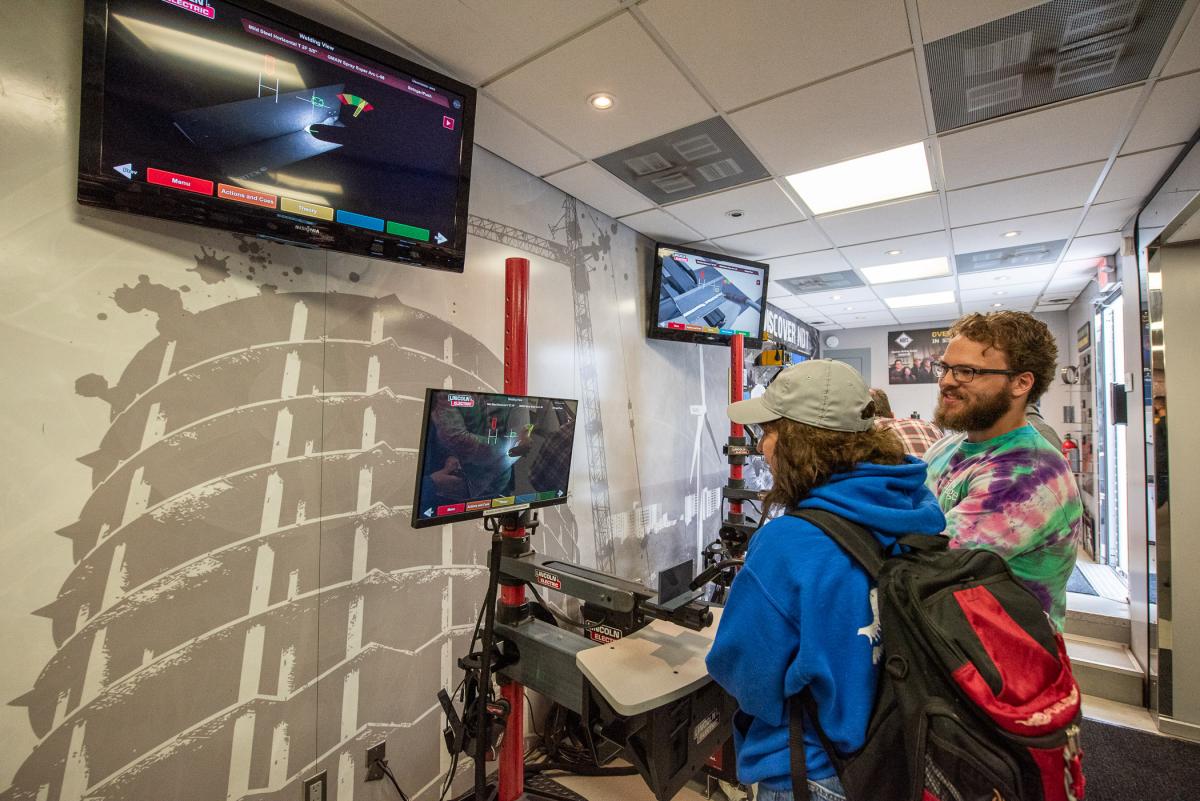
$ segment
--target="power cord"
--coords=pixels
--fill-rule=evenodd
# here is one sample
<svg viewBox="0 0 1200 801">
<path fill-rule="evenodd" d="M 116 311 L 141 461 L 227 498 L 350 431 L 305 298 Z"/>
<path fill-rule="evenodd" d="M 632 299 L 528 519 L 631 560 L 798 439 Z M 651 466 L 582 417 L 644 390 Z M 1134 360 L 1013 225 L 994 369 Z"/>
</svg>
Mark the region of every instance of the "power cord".
<svg viewBox="0 0 1200 801">
<path fill-rule="evenodd" d="M 368 767 L 374 765 L 378 765 L 383 772 L 389 779 L 399 795 L 402 801 L 411 801 L 400 786 L 395 776 L 388 766 L 386 759 L 376 759 Z"/>
</svg>

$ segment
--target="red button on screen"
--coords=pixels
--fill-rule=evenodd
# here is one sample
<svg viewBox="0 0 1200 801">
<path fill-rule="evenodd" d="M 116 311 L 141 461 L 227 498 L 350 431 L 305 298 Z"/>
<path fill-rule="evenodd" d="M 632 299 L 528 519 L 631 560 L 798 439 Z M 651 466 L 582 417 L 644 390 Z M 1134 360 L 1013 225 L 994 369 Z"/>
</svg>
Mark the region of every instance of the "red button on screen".
<svg viewBox="0 0 1200 801">
<path fill-rule="evenodd" d="M 455 504 L 439 506 L 437 510 L 437 515 L 442 516 L 456 514 L 462 514 L 465 510 L 465 505 L 460 503 L 461 504 Z"/>
<path fill-rule="evenodd" d="M 148 182 L 184 191 L 207 195 L 213 195 L 213 182 L 211 181 L 153 168 L 148 168 L 147 173 Z"/>
</svg>

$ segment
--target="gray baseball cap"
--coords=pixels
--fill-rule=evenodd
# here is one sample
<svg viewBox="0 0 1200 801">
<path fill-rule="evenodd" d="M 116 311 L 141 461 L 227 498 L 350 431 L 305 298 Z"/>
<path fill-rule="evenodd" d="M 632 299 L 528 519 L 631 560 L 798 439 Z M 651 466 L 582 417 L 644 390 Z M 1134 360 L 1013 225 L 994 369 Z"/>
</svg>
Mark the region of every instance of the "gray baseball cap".
<svg viewBox="0 0 1200 801">
<path fill-rule="evenodd" d="M 843 363 L 830 360 L 810 360 L 786 368 L 778 374 L 761 396 L 728 405 L 727 414 L 733 422 L 742 424 L 763 423 L 782 418 L 833 431 L 862 432 L 871 429 L 874 424 L 873 413 L 867 408 L 872 402 L 868 388 L 856 370 Z"/>
</svg>

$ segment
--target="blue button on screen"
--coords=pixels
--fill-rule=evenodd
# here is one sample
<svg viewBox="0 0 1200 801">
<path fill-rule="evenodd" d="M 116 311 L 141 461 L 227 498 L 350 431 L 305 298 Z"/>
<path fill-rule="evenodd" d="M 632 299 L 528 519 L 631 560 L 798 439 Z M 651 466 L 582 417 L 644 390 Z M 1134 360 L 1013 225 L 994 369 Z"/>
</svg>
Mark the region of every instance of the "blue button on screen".
<svg viewBox="0 0 1200 801">
<path fill-rule="evenodd" d="M 385 223 L 383 219 L 342 210 L 336 212 L 336 222 L 380 232 L 384 231 Z"/>
</svg>

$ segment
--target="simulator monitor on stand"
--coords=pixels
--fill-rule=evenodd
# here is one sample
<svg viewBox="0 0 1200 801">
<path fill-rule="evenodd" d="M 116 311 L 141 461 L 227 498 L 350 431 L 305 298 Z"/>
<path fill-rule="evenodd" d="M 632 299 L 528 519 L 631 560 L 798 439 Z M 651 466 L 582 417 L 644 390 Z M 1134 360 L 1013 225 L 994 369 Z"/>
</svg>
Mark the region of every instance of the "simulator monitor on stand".
<svg viewBox="0 0 1200 801">
<path fill-rule="evenodd" d="M 497 516 L 567 502 L 571 459 L 578 401 L 539 397 L 427 389 L 412 520 L 413 528 L 440 525 L 475 518 Z"/>
<path fill-rule="evenodd" d="M 293 244 L 458 271 L 463 271 L 476 93 L 474 88 L 261 0 L 85 0 L 78 182 L 79 203 L 232 231 Z"/>
<path fill-rule="evenodd" d="M 706 344 L 728 345 L 733 335 L 741 333 L 748 348 L 758 348 L 762 341 L 769 266 L 764 263 L 677 246 L 657 244 L 653 271 L 654 278 L 648 312 L 648 336 L 652 338 Z"/>
</svg>

